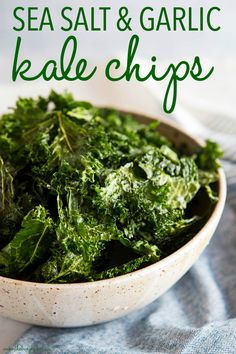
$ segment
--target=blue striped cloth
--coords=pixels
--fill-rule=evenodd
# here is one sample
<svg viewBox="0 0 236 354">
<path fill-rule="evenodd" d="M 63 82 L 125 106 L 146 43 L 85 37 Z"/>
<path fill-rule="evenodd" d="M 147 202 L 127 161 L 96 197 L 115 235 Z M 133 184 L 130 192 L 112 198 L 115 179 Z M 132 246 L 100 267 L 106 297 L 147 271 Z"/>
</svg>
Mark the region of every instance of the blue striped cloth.
<svg viewBox="0 0 236 354">
<path fill-rule="evenodd" d="M 52 353 L 57 354 L 138 354 L 149 353 L 164 354 L 236 354 L 236 348 L 236 143 L 232 144 L 236 139 L 236 135 L 231 135 L 236 126 L 236 120 L 228 125 L 229 132 L 224 132 L 224 139 L 219 139 L 226 151 L 226 158 L 223 163 L 228 179 L 228 197 L 223 217 L 210 245 L 197 262 L 183 278 L 163 296 L 147 307 L 116 321 L 91 327 L 74 329 L 54 329 L 33 327 L 27 331 L 9 353 L 21 354 L 25 353 L 40 354 Z M 209 119 L 208 134 L 210 129 L 212 138 L 219 137 L 219 131 L 212 131 L 218 127 L 217 121 L 211 126 L 212 121 Z M 230 134 L 230 139 L 225 139 L 226 134 Z"/>
</svg>

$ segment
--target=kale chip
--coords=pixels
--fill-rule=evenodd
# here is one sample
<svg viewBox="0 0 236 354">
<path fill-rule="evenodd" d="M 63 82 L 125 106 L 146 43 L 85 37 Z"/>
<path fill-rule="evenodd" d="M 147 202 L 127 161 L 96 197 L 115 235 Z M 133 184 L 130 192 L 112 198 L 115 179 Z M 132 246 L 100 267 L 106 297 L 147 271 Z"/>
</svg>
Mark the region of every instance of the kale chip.
<svg viewBox="0 0 236 354">
<path fill-rule="evenodd" d="M 148 125 L 140 124 L 133 116 L 110 109 L 99 109 L 86 102 L 78 102 L 69 93 L 61 94 L 52 91 L 48 98 L 27 99 L 20 98 L 11 112 L 2 116 L 0 120 L 0 275 L 25 280 L 51 283 L 82 282 L 109 278 L 128 273 L 158 261 L 173 252 L 190 239 L 199 230 L 214 206 L 217 196 L 214 185 L 218 178 L 217 170 L 219 166 L 218 158 L 222 156 L 221 150 L 217 144 L 207 141 L 206 146 L 192 155 L 186 156 L 180 153 L 169 140 L 158 132 L 158 121 Z M 203 198 L 207 199 L 205 210 L 198 211 L 199 201 Z"/>
</svg>

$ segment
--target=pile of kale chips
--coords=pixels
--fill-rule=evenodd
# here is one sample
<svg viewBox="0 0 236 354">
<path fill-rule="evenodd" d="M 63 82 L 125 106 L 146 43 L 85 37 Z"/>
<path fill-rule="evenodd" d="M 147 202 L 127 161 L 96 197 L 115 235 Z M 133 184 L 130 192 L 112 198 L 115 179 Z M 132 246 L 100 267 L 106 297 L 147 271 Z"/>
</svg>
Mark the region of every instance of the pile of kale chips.
<svg viewBox="0 0 236 354">
<path fill-rule="evenodd" d="M 3 115 L 0 121 L 0 275 L 12 278 L 49 283 L 83 282 L 109 278 L 136 270 L 153 263 L 173 252 L 189 240 L 200 227 L 211 211 L 217 198 L 213 185 L 217 180 L 218 158 L 222 154 L 217 144 L 208 141 L 205 147 L 192 156 L 187 156 L 175 150 L 172 143 L 158 133 L 156 122 L 149 125 L 142 125 L 130 116 L 106 109 L 98 109 L 87 103 L 75 101 L 69 93 L 61 95 L 52 91 L 48 98 L 26 99 L 19 99 L 11 113 Z M 205 213 L 199 212 L 198 205 L 204 197 L 207 201 Z"/>
</svg>

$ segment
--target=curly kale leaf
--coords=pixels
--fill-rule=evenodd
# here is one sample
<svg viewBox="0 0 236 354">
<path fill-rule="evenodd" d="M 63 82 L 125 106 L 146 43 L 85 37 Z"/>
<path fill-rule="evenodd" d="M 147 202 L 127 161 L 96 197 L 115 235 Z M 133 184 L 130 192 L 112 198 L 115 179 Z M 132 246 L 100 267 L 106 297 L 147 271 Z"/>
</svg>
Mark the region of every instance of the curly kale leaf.
<svg viewBox="0 0 236 354">
<path fill-rule="evenodd" d="M 146 256 L 142 256 L 116 267 L 110 268 L 106 270 L 99 273 L 92 273 L 89 279 L 91 281 L 107 279 L 126 274 L 141 268 L 142 267 L 146 265 L 150 264 L 150 257 Z"/>
<path fill-rule="evenodd" d="M 14 193 L 13 178 L 5 164 L 3 160 L 0 155 L 0 205 L 0 215 L 5 212 L 12 208 L 13 203 Z"/>
<path fill-rule="evenodd" d="M 201 148 L 197 156 L 196 162 L 199 168 L 202 170 L 210 172 L 216 172 L 220 166 L 219 158 L 223 157 L 223 152 L 218 144 L 210 140 L 206 140 L 206 142 L 205 146 Z"/>
<path fill-rule="evenodd" d="M 183 219 L 183 214 L 188 202 L 194 198 L 200 187 L 197 167 L 193 159 L 182 158 L 174 163 L 163 155 L 158 148 L 151 148 L 143 156 L 136 159 L 135 163 L 130 163 L 123 166 L 108 175 L 104 182 L 104 187 L 97 188 L 97 198 L 94 202 L 97 207 L 119 221 L 126 236 L 131 239 L 143 237 L 149 240 L 153 238 L 159 239 L 166 236 L 174 230 L 178 228 L 179 221 Z"/>
<path fill-rule="evenodd" d="M 10 241 L 11 238 L 14 234 L 14 230 L 20 222 L 21 218 L 21 212 L 20 208 L 16 204 L 14 200 L 15 196 L 14 184 L 13 183 L 14 179 L 11 173 L 10 174 L 11 167 L 10 165 L 6 165 L 0 155 L 0 248 L 2 248 L 6 243 Z"/>
<path fill-rule="evenodd" d="M 6 260 L 0 264 L 0 268 L 3 274 L 10 276 L 18 275 L 29 267 L 34 265 L 46 258 L 49 252 L 49 246 L 51 242 L 53 234 L 53 223 L 50 217 L 48 217 L 46 210 L 40 206 L 33 210 L 23 219 L 21 229 L 16 234 L 10 243 L 2 249 L 0 253 L 1 259 Z"/>
<path fill-rule="evenodd" d="M 218 144 L 210 140 L 206 140 L 205 146 L 200 149 L 196 158 L 196 163 L 199 169 L 199 179 L 200 183 L 205 189 L 211 202 L 214 203 L 218 200 L 217 194 L 212 187 L 213 183 L 217 182 L 218 178 L 218 169 L 220 166 L 219 158 L 223 157 L 223 152 Z"/>
<path fill-rule="evenodd" d="M 78 203 L 73 191 L 69 189 L 68 196 L 68 207 L 64 208 L 59 195 L 58 198 L 58 206 L 59 222 L 55 230 L 56 234 L 56 241 L 53 248 L 51 258 L 40 268 L 39 268 L 37 273 L 40 278 L 48 282 L 63 282 L 81 280 L 86 279 L 92 271 L 94 263 L 100 256 L 105 247 L 106 243 L 116 238 L 117 230 L 115 225 L 110 225 L 102 224 L 92 217 L 88 215 L 84 216 L 79 210 Z"/>
<path fill-rule="evenodd" d="M 88 275 L 91 270 L 90 264 L 85 263 L 82 255 L 77 255 L 72 252 L 69 252 L 64 254 L 62 253 L 53 256 L 46 262 L 35 272 L 34 276 L 36 280 L 43 281 L 49 283 L 65 283 L 69 282 L 82 281 L 86 279 L 84 274 Z"/>
</svg>

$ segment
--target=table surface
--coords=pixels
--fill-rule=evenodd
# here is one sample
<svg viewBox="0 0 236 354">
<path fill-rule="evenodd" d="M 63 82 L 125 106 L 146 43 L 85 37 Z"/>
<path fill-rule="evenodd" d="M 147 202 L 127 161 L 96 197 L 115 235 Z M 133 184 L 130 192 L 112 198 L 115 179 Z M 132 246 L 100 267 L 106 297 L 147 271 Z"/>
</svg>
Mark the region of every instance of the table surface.
<svg viewBox="0 0 236 354">
<path fill-rule="evenodd" d="M 6 351 L 3 349 L 5 349 L 12 345 L 29 327 L 28 325 L 0 317 L 0 354 L 2 354 Z"/>
</svg>

